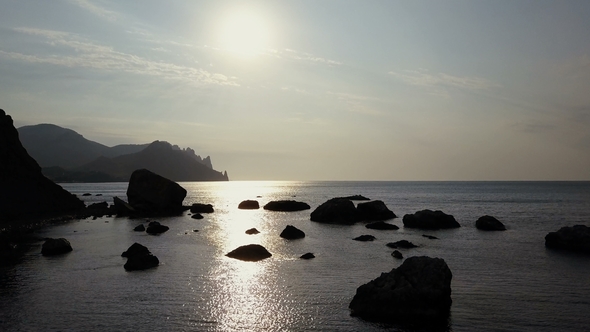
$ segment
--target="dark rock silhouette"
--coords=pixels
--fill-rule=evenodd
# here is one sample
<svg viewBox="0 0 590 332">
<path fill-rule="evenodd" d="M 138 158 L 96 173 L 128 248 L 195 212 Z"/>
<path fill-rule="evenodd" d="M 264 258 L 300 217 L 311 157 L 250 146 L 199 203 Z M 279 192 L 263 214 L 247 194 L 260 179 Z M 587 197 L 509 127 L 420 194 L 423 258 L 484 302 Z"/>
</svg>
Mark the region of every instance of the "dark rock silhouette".
<svg viewBox="0 0 590 332">
<path fill-rule="evenodd" d="M 145 226 L 142 224 L 139 225 L 134 228 L 134 231 L 142 232 L 145 231 L 146 227 L 145 229 Z"/>
<path fill-rule="evenodd" d="M 41 252 L 43 256 L 48 256 L 57 255 L 69 252 L 73 250 L 70 243 L 67 239 L 63 238 L 54 239 L 50 238 L 43 243 Z"/>
<path fill-rule="evenodd" d="M 193 213 L 213 213 L 214 211 L 213 205 L 209 204 L 194 203 L 190 208 L 190 212 Z"/>
<path fill-rule="evenodd" d="M 344 224 L 351 225 L 361 220 L 360 216 L 354 204 L 351 200 L 346 199 L 334 198 L 323 203 L 319 206 L 311 213 L 310 220 L 313 221 L 325 223 Z"/>
<path fill-rule="evenodd" d="M 138 243 L 134 243 L 133 245 L 129 247 L 127 251 L 123 252 L 121 256 L 129 258 L 124 266 L 125 270 L 130 271 L 139 270 L 143 270 L 155 267 L 159 265 L 159 261 L 157 257 L 153 255 L 148 249 L 148 248 Z"/>
<path fill-rule="evenodd" d="M 302 259 L 311 259 L 315 258 L 315 255 L 312 253 L 307 253 L 299 257 Z"/>
<path fill-rule="evenodd" d="M 369 201 L 370 199 L 361 195 L 360 195 L 356 194 L 358 195 L 354 195 L 343 197 L 339 197 L 335 199 L 346 199 L 354 201 Z"/>
<path fill-rule="evenodd" d="M 297 228 L 291 225 L 287 225 L 285 229 L 281 232 L 280 237 L 287 239 L 298 239 L 303 238 L 305 237 L 305 233 Z"/>
<path fill-rule="evenodd" d="M 366 320 L 393 323 L 409 323 L 419 325 L 445 325 L 448 321 L 451 303 L 451 285 L 452 273 L 443 259 L 423 256 L 419 257 L 411 257 L 405 260 L 402 265 L 359 287 L 349 306 L 352 315 L 361 317 Z"/>
<path fill-rule="evenodd" d="M 413 228 L 426 229 L 430 229 L 434 230 L 438 229 L 457 228 L 461 226 L 455 219 L 452 215 L 445 214 L 444 212 L 438 210 L 436 211 L 432 211 L 427 209 L 427 210 L 418 211 L 414 214 L 408 214 L 404 215 L 403 220 L 404 227 Z"/>
<path fill-rule="evenodd" d="M 506 230 L 506 228 L 504 224 L 494 217 L 492 216 L 487 215 L 480 217 L 476 222 L 476 228 L 481 230 L 492 231 L 502 231 Z"/>
<path fill-rule="evenodd" d="M 262 207 L 266 210 L 275 211 L 287 212 L 300 211 L 310 209 L 310 207 L 307 203 L 290 200 L 280 200 L 278 201 L 271 201 Z"/>
<path fill-rule="evenodd" d="M 367 241 L 374 241 L 376 238 L 374 236 L 370 235 L 362 235 L 353 239 L 353 240 L 366 242 Z"/>
<path fill-rule="evenodd" d="M 377 221 L 379 222 L 370 223 L 364 226 L 369 229 L 384 230 L 398 230 L 399 228 L 398 226 L 381 221 Z"/>
<path fill-rule="evenodd" d="M 357 210 L 361 216 L 362 220 L 373 221 L 384 220 L 396 218 L 396 215 L 392 211 L 388 209 L 384 202 L 379 200 L 374 201 L 359 203 L 357 206 Z"/>
<path fill-rule="evenodd" d="M 583 225 L 577 225 L 570 227 L 563 227 L 557 231 L 548 233 L 545 237 L 545 246 L 549 248 L 563 249 L 571 251 L 590 253 L 590 227 Z"/>
<path fill-rule="evenodd" d="M 391 257 L 392 256 L 395 258 L 399 259 L 403 259 L 403 256 L 401 252 L 397 250 L 395 250 L 391 253 Z"/>
<path fill-rule="evenodd" d="M 259 234 L 260 233 L 256 228 L 252 228 L 245 231 L 245 233 L 249 235 Z"/>
<path fill-rule="evenodd" d="M 258 261 L 267 258 L 271 257 L 272 255 L 267 249 L 260 245 L 256 244 L 251 244 L 249 245 L 241 246 L 233 250 L 225 255 L 228 257 L 237 259 L 245 261 Z"/>
<path fill-rule="evenodd" d="M 401 241 L 391 242 L 385 245 L 391 248 L 403 248 L 405 249 L 414 248 L 418 246 L 406 240 L 399 240 Z"/>
<path fill-rule="evenodd" d="M 238 209 L 259 209 L 259 202 L 255 200 L 246 200 L 241 202 L 240 202 L 238 206 Z"/>
<path fill-rule="evenodd" d="M 422 236 L 427 238 L 430 239 L 437 239 L 439 238 L 431 235 L 423 234 Z"/>
<path fill-rule="evenodd" d="M 126 216 L 133 215 L 137 213 L 133 207 L 123 200 L 116 196 L 114 197 L 113 198 L 113 206 L 112 208 L 115 214 L 119 216 Z"/>
<path fill-rule="evenodd" d="M 76 212 L 84 209 L 85 205 L 82 201 L 42 175 L 41 168 L 25 149 L 19 139 L 19 135 L 13 124 L 13 119 L 2 110 L 0 112 L 0 222 L 32 218 L 41 218 L 57 216 Z"/>
<path fill-rule="evenodd" d="M 191 217 L 192 219 L 196 219 L 199 220 L 204 218 L 203 215 L 202 215 L 199 213 L 194 213 Z"/>
<path fill-rule="evenodd" d="M 173 215 L 181 213 L 184 209 L 182 203 L 187 194 L 186 190 L 176 183 L 146 169 L 140 169 L 133 172 L 129 181 L 127 192 L 129 203 L 133 209 L 143 215 Z"/>
<path fill-rule="evenodd" d="M 152 221 L 154 222 L 150 222 L 146 230 L 146 233 L 153 235 L 160 234 L 165 232 L 169 230 L 169 227 L 164 225 L 162 225 L 158 222 L 156 221 Z"/>
</svg>

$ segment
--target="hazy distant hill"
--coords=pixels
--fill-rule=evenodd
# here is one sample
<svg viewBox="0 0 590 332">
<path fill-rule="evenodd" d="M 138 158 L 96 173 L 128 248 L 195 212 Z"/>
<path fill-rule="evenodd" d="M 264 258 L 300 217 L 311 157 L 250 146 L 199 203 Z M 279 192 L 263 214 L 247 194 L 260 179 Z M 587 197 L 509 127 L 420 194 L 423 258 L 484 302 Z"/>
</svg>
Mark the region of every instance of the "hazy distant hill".
<svg viewBox="0 0 590 332">
<path fill-rule="evenodd" d="M 155 141 L 142 151 L 131 154 L 123 155 L 113 158 L 101 157 L 91 162 L 73 170 L 79 172 L 92 172 L 106 174 L 119 178 L 125 179 L 129 179 L 133 171 L 142 168 L 150 169 L 149 170 L 174 181 L 228 181 L 227 174 L 216 171 L 204 165 L 182 150 L 174 149 L 169 142 Z"/>
<path fill-rule="evenodd" d="M 167 174 L 174 175 L 168 178 L 178 181 L 180 179 L 188 181 L 227 180 L 226 176 L 214 170 L 209 156 L 202 158 L 190 148 L 183 149 L 165 142 L 158 142 L 156 150 L 151 144 L 127 144 L 110 147 L 87 139 L 73 130 L 50 124 L 41 124 L 30 126 L 25 126 L 18 129 L 20 140 L 27 151 L 38 163 L 43 169 L 43 173 L 48 177 L 57 182 L 88 182 L 127 181 L 132 171 L 138 168 L 147 168 L 157 173 L 157 169 L 166 170 Z M 147 153 L 136 155 L 149 147 L 153 147 Z M 152 170 L 148 165 L 157 168 Z"/>
</svg>

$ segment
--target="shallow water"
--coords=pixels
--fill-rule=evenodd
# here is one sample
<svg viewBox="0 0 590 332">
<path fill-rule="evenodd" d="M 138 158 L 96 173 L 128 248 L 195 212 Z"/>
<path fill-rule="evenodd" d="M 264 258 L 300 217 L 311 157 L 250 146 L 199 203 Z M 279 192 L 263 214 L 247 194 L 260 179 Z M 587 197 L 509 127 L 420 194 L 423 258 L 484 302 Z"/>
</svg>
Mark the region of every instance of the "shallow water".
<svg viewBox="0 0 590 332">
<path fill-rule="evenodd" d="M 171 229 L 158 237 L 132 231 L 143 219 L 113 218 L 86 219 L 44 229 L 38 235 L 45 237 L 66 237 L 75 251 L 59 257 L 40 256 L 40 243 L 28 253 L 21 264 L 0 270 L 0 330 L 10 331 L 27 330 L 87 330 L 262 331 L 365 331 L 398 330 L 405 328 L 369 323 L 349 315 L 348 307 L 357 287 L 398 266 L 402 262 L 391 257 L 385 243 L 406 239 L 421 247 L 402 250 L 405 257 L 424 255 L 445 259 L 452 272 L 452 304 L 449 331 L 584 331 L 590 326 L 590 256 L 546 249 L 543 236 L 564 226 L 587 224 L 590 216 L 590 182 L 237 182 L 180 183 L 188 190 L 185 206 L 196 202 L 214 204 L 215 212 L 195 221 L 188 215 L 156 219 Z M 454 230 L 425 231 L 403 228 L 400 217 L 390 222 L 402 227 L 396 231 L 368 230 L 361 224 L 351 226 L 329 225 L 309 221 L 310 212 L 329 198 L 354 194 L 382 200 L 399 216 L 426 208 L 442 210 L 454 216 L 463 227 Z M 126 260 L 119 255 L 136 241 L 146 246 L 160 259 L 161 266 L 147 271 L 127 272 L 122 268 Z M 68 184 L 63 187 L 78 195 L 89 191 L 94 196 L 82 197 L 87 203 L 112 200 L 113 195 L 125 198 L 126 183 L 105 184 Z M 239 201 L 256 198 L 262 205 L 271 200 L 292 199 L 309 203 L 313 209 L 299 212 L 274 212 L 262 210 L 237 210 Z M 224 257 L 226 253 L 242 244 L 260 243 L 274 255 L 270 258 L 259 262 L 244 262 Z M 506 232 L 482 232 L 474 227 L 475 220 L 485 214 L 494 215 L 508 227 Z M 304 239 L 288 241 L 278 237 L 286 225 L 293 225 L 307 233 Z M 373 234 L 377 239 L 372 242 L 358 242 L 351 239 L 362 234 Z M 315 259 L 302 261 L 298 256 L 313 251 Z M 247 236 L 244 231 L 255 226 L 262 233 Z M 438 236 L 438 241 L 421 237 L 424 233 Z"/>
</svg>

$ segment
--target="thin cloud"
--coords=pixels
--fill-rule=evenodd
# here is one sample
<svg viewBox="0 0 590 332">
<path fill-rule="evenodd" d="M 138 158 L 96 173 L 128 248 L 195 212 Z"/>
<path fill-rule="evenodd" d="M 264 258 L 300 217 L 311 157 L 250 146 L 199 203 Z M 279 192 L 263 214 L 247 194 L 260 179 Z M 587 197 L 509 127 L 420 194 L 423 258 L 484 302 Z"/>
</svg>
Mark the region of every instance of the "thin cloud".
<svg viewBox="0 0 590 332">
<path fill-rule="evenodd" d="M 319 57 L 309 53 L 296 51 L 291 49 L 286 48 L 282 50 L 270 49 L 267 52 L 267 54 L 278 58 L 284 58 L 294 60 L 302 61 L 310 63 L 326 64 L 332 66 L 339 66 L 344 64 L 343 62 L 324 58 L 323 57 Z"/>
<path fill-rule="evenodd" d="M 392 71 L 387 73 L 397 78 L 410 85 L 426 87 L 435 89 L 435 94 L 446 95 L 444 91 L 439 88 L 451 87 L 469 90 L 487 90 L 498 87 L 499 85 L 483 78 L 475 77 L 466 77 L 456 76 L 444 73 L 431 73 L 425 69 L 414 70 Z"/>
<path fill-rule="evenodd" d="M 50 44 L 68 50 L 75 50 L 74 55 L 66 56 L 59 56 L 51 55 L 45 56 L 31 55 L 14 52 L 0 51 L 0 56 L 31 63 L 51 64 L 73 68 L 87 68 L 112 71 L 123 72 L 161 77 L 165 79 L 183 80 L 198 85 L 207 84 L 240 86 L 237 82 L 222 74 L 209 72 L 203 69 L 177 65 L 172 63 L 153 61 L 140 56 L 116 51 L 111 47 L 95 44 L 91 42 L 80 40 L 78 36 L 64 32 L 26 28 L 19 28 L 15 31 L 46 38 Z"/>
<path fill-rule="evenodd" d="M 67 1 L 78 6 L 102 18 L 106 19 L 110 21 L 115 21 L 118 19 L 119 15 L 115 12 L 106 9 L 88 0 L 69 0 Z"/>
<path fill-rule="evenodd" d="M 384 113 L 368 105 L 369 103 L 384 102 L 382 99 L 374 97 L 353 94 L 347 93 L 334 92 L 328 91 L 327 94 L 333 96 L 338 100 L 344 103 L 348 106 L 349 110 L 353 112 L 372 115 L 383 115 Z"/>
</svg>

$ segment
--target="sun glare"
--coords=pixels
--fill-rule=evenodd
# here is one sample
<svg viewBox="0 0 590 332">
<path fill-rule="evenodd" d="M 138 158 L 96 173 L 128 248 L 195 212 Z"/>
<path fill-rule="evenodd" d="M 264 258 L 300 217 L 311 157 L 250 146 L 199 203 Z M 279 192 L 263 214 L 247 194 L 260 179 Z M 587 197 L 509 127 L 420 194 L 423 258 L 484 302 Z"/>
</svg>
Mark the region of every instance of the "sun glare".
<svg viewBox="0 0 590 332">
<path fill-rule="evenodd" d="M 260 54 L 268 47 L 269 37 L 269 30 L 263 18 L 253 12 L 245 10 L 241 10 L 232 13 L 222 22 L 220 40 L 222 48 L 244 58 L 250 58 Z"/>
</svg>

